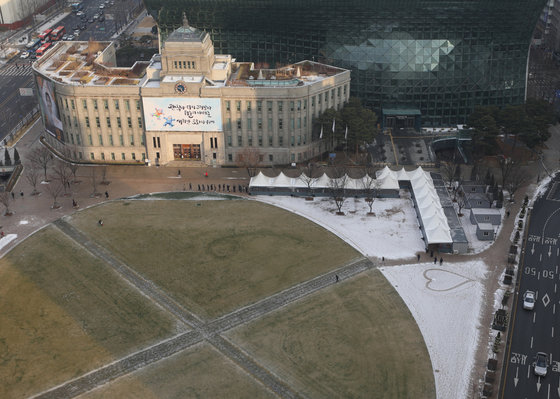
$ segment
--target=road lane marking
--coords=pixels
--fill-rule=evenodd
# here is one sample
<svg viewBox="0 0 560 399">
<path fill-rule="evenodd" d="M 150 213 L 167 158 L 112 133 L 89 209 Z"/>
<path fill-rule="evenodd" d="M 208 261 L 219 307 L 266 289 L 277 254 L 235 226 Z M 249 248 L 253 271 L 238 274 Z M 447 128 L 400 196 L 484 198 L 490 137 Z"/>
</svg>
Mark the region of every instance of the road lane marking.
<svg viewBox="0 0 560 399">
<path fill-rule="evenodd" d="M 554 291 L 556 294 L 557 290 L 557 283 L 555 283 L 554 287 Z"/>
<path fill-rule="evenodd" d="M 517 366 L 516 368 L 516 374 L 514 378 L 514 387 L 516 387 L 518 383 L 519 380 L 518 375 L 519 368 Z"/>
<path fill-rule="evenodd" d="M 540 270 L 537 275 L 538 279 L 539 281 L 540 279 Z"/>
<path fill-rule="evenodd" d="M 533 315 L 533 323 L 535 323 L 536 317 L 536 312 L 534 312 Z"/>
<path fill-rule="evenodd" d="M 554 338 L 554 327 L 552 327 L 552 330 L 551 337 Z"/>
<path fill-rule="evenodd" d="M 530 347 L 532 350 L 533 346 L 533 336 L 531 338 Z"/>
<path fill-rule="evenodd" d="M 541 262 L 542 260 L 542 254 L 541 252 L 539 259 Z"/>
<path fill-rule="evenodd" d="M 555 304 L 553 304 L 553 314 L 555 314 Z"/>
</svg>

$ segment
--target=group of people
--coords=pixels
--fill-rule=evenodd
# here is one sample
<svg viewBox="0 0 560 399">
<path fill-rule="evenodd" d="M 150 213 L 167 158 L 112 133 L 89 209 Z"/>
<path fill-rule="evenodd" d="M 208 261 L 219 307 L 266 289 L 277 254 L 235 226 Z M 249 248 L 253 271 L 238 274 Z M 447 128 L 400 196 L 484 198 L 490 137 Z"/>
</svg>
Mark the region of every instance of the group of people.
<svg viewBox="0 0 560 399">
<path fill-rule="evenodd" d="M 240 193 L 248 193 L 248 186 L 239 184 L 237 185 L 231 184 L 233 185 L 225 184 L 197 184 L 198 191 L 212 191 Z M 189 190 L 192 191 L 193 187 L 191 183 L 189 183 Z"/>
</svg>

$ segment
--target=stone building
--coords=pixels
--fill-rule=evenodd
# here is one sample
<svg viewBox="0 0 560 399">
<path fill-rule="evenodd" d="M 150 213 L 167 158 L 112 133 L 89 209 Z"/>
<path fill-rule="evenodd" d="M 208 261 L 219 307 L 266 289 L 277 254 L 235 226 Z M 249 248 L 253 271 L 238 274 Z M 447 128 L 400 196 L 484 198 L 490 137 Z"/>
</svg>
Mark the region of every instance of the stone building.
<svg viewBox="0 0 560 399">
<path fill-rule="evenodd" d="M 275 69 L 259 69 L 251 62 L 237 62 L 229 55 L 216 55 L 209 35 L 185 24 L 170 34 L 160 46 L 161 51 L 148 62 L 137 62 L 130 68 L 117 67 L 115 49 L 113 42 L 60 42 L 33 65 L 45 127 L 50 144 L 77 160 L 107 163 L 139 163 L 162 164 L 187 162 L 210 165 L 232 165 L 249 152 L 256 153 L 263 165 L 280 164 L 304 161 L 317 155 L 328 148 L 320 137 L 320 129 L 312 122 L 327 108 L 340 109 L 349 98 L 350 71 L 311 61 L 302 61 Z"/>
</svg>

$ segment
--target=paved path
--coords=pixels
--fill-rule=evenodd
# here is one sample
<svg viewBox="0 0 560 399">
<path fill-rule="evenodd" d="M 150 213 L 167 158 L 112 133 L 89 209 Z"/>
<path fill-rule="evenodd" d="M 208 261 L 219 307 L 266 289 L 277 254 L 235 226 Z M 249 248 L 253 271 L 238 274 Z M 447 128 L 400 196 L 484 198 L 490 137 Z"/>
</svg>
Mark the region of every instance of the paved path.
<svg viewBox="0 0 560 399">
<path fill-rule="evenodd" d="M 240 348 L 219 334 L 238 326 L 264 316 L 288 304 L 334 284 L 375 267 L 372 262 L 364 258 L 358 259 L 340 268 L 296 285 L 262 300 L 232 312 L 208 323 L 178 304 L 153 282 L 147 279 L 116 258 L 105 248 L 90 240 L 88 236 L 62 218 L 55 221 L 54 225 L 70 238 L 110 266 L 120 275 L 154 303 L 172 314 L 186 326 L 194 329 L 178 335 L 116 361 L 36 396 L 41 399 L 54 398 L 71 398 L 84 393 L 108 382 L 170 356 L 205 340 L 272 391 L 282 398 L 299 398 L 299 394 L 272 372 L 261 365 Z"/>
</svg>

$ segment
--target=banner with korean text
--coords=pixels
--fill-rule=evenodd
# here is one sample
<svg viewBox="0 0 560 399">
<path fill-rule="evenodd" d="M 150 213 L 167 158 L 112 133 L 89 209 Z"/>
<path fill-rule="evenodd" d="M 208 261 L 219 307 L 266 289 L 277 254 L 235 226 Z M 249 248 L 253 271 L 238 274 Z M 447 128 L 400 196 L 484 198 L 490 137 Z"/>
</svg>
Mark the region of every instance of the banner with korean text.
<svg viewBox="0 0 560 399">
<path fill-rule="evenodd" d="M 146 131 L 196 131 L 213 132 L 222 131 L 221 103 L 219 98 L 180 98 L 176 97 L 170 98 L 144 97 L 143 101 L 145 125 Z"/>
</svg>

